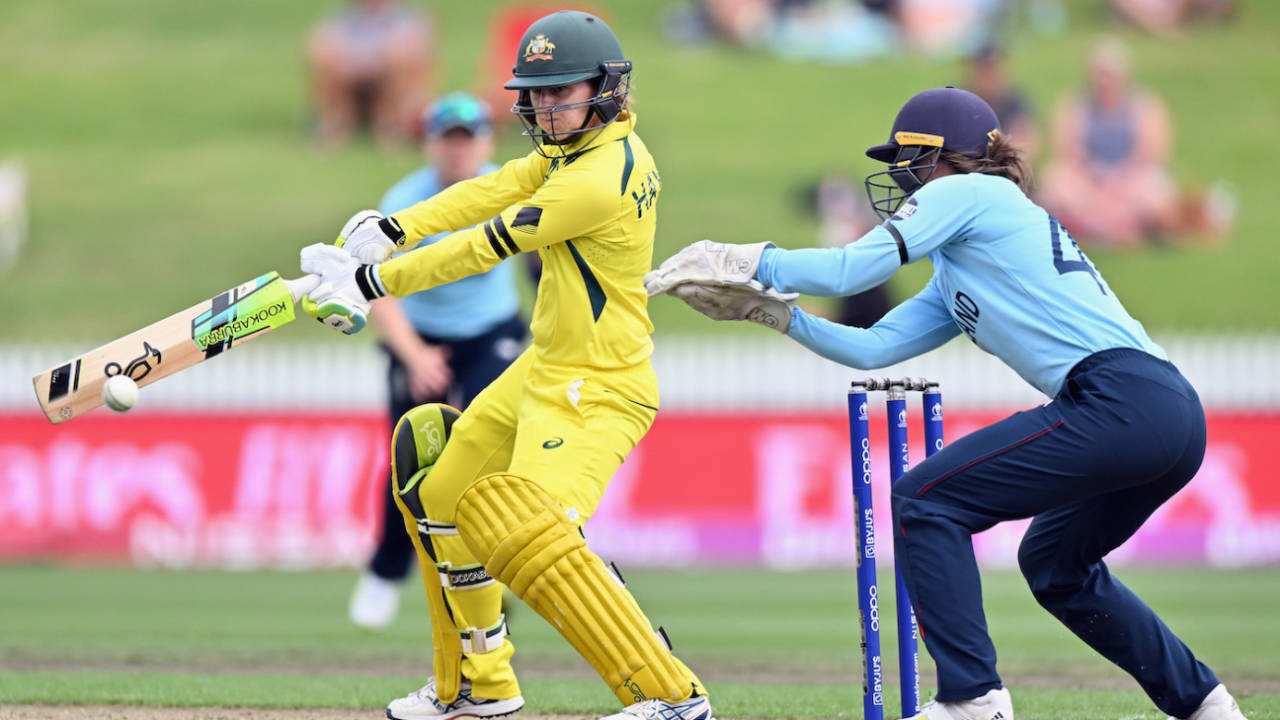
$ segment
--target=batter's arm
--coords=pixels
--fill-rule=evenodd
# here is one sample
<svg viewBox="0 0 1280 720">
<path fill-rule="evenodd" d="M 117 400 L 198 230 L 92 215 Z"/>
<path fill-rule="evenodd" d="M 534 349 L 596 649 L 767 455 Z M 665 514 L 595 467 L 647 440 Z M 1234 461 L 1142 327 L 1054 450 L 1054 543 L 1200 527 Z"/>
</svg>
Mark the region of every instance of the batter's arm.
<svg viewBox="0 0 1280 720">
<path fill-rule="evenodd" d="M 621 209 L 615 188 L 591 181 L 590 173 L 575 173 L 576 168 L 561 169 L 552 181 L 545 182 L 531 195 L 511 205 L 493 217 L 475 226 L 454 233 L 430 245 L 396 257 L 377 266 L 378 277 L 389 294 L 400 296 L 433 287 L 488 270 L 507 257 L 591 234 L 605 224 L 616 221 Z"/>
<path fill-rule="evenodd" d="M 510 161 L 497 171 L 454 184 L 426 200 L 391 214 L 406 236 L 398 242 L 401 249 L 414 248 L 424 237 L 466 228 L 491 217 L 496 213 L 518 201 L 534 194 L 542 184 L 547 161 L 534 153 L 528 156 Z"/>
</svg>

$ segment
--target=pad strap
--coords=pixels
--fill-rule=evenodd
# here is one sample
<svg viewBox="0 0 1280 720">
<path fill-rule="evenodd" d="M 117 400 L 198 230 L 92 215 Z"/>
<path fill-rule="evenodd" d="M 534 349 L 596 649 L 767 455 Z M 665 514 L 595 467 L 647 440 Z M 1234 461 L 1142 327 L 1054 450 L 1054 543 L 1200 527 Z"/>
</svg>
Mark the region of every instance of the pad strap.
<svg viewBox="0 0 1280 720">
<path fill-rule="evenodd" d="M 473 590 L 485 587 L 494 583 L 494 579 L 480 563 L 454 566 L 449 561 L 438 561 L 437 570 L 440 577 L 442 587 L 449 590 Z"/>
<path fill-rule="evenodd" d="M 500 648 L 508 634 L 505 614 L 499 616 L 498 622 L 487 628 L 468 628 L 460 630 L 462 648 L 465 653 L 472 654 L 483 654 Z"/>
<path fill-rule="evenodd" d="M 458 531 L 455 525 L 429 519 L 417 519 L 416 521 L 419 533 L 425 535 L 458 535 Z"/>
</svg>

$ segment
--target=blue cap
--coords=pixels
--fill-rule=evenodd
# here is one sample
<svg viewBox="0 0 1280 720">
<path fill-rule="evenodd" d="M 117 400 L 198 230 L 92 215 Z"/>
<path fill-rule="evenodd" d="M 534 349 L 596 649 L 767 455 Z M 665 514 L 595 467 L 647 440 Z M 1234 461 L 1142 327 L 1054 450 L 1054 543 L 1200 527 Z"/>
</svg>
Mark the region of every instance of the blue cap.
<svg viewBox="0 0 1280 720">
<path fill-rule="evenodd" d="M 866 154 L 873 159 L 887 163 L 895 163 L 900 146 L 920 145 L 936 147 L 974 157 L 981 157 L 999 129 L 999 123 L 996 114 L 984 100 L 972 92 L 948 86 L 920 92 L 907 101 L 896 116 L 888 143 L 867 148 Z"/>
<path fill-rule="evenodd" d="M 464 129 L 474 136 L 490 133 L 492 129 L 490 111 L 487 104 L 470 94 L 463 92 L 453 92 L 440 98 L 429 106 L 424 113 L 422 119 L 425 135 L 434 139 L 453 129 Z"/>
</svg>

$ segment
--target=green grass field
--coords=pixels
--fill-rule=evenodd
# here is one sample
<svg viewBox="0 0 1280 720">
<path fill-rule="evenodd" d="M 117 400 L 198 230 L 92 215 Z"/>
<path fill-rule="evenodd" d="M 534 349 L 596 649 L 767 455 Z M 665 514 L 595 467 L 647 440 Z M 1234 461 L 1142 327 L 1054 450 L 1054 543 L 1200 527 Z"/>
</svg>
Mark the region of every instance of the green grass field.
<svg viewBox="0 0 1280 720">
<path fill-rule="evenodd" d="M 344 220 L 419 163 L 413 152 L 381 153 L 365 142 L 330 153 L 308 143 L 303 43 L 307 27 L 338 0 L 175 2 L 168 0 L 0 2 L 0 159 L 16 158 L 31 172 L 31 235 L 18 265 L 0 279 L 0 305 L 8 309 L 1 341 L 106 341 L 272 268 L 293 275 L 299 246 L 332 239 Z M 420 686 L 428 671 L 429 639 L 421 594 L 406 592 L 406 613 L 389 635 L 357 633 L 344 618 L 352 576 L 334 573 L 183 573 L 0 566 L 0 709 L 16 703 L 363 708 L 376 718 L 387 700 Z M 860 151 L 884 137 L 896 108 L 917 89 L 960 81 L 962 65 L 906 59 L 853 67 L 786 63 L 729 48 L 672 48 L 657 30 L 663 1 L 593 0 L 609 14 L 636 66 L 636 95 L 641 133 L 657 157 L 664 179 L 658 258 L 700 238 L 810 246 L 817 228 L 797 202 L 801 189 L 825 171 L 843 170 L 859 178 L 872 168 Z M 1090 254 L 1131 310 L 1154 330 L 1280 331 L 1280 316 L 1256 309 L 1277 303 L 1280 207 L 1270 196 L 1280 147 L 1271 137 L 1280 106 L 1280 3 L 1244 2 L 1235 24 L 1164 42 L 1126 32 L 1142 82 L 1166 95 L 1176 121 L 1176 174 L 1187 183 L 1228 179 L 1241 194 L 1239 229 L 1224 248 Z M 859 717 L 857 632 L 851 572 L 774 575 L 745 569 L 689 572 L 627 572 L 634 591 L 712 688 L 720 717 Z M 1121 573 L 1233 687 L 1252 720 L 1280 719 L 1280 573 L 1180 570 Z M 1038 609 L 1015 573 L 987 576 L 988 616 L 1021 718 L 1159 718 L 1137 687 Z M 525 693 L 533 712 L 597 713 L 614 708 L 613 698 L 568 647 L 527 609 L 516 608 L 513 620 Z M 1081 57 L 1105 24 L 1097 0 L 1073 0 L 1068 31 L 1052 37 L 1018 33 L 1010 45 L 1014 73 L 1044 119 L 1056 96 L 1079 83 Z M 470 87 L 493 3 L 436 2 L 444 89 Z M 702 319 L 668 299 L 651 306 L 659 333 L 703 329 Z M 893 280 L 899 298 L 916 291 L 931 270 L 918 263 Z M 510 134 L 501 143 L 502 158 L 528 151 L 524 139 Z M 278 334 L 289 339 L 337 339 L 311 328 Z M 888 669 L 896 666 L 887 627 Z"/>
<path fill-rule="evenodd" d="M 18 266 L 0 282 L 0 304 L 10 309 L 3 336 L 9 340 L 107 340 L 274 267 L 292 274 L 300 245 L 330 240 L 350 212 L 373 204 L 388 185 L 417 164 L 413 153 L 380 153 L 365 143 L 331 154 L 308 143 L 303 41 L 309 25 L 336 1 L 177 3 L 164 0 L 0 2 L 0 157 L 18 158 L 31 175 L 31 238 Z M 667 3 L 599 0 L 637 64 L 636 89 L 641 132 L 659 160 L 664 179 L 658 257 L 703 237 L 742 242 L 770 239 L 788 247 L 812 244 L 816 227 L 796 201 L 801 188 L 827 170 L 845 170 L 859 178 L 871 168 L 860 150 L 882 139 L 899 104 L 919 88 L 960 81 L 961 64 L 908 59 L 853 66 L 783 63 L 759 54 L 714 47 L 676 48 L 662 40 L 657 19 Z M 1280 4 L 1252 1 L 1229 28 L 1199 28 L 1181 40 L 1166 42 L 1122 32 L 1135 51 L 1137 76 L 1167 97 L 1176 120 L 1176 173 L 1185 182 L 1231 181 L 1239 190 L 1242 210 L 1238 231 L 1223 250 L 1157 250 L 1125 255 L 1094 253 L 1093 258 L 1134 313 L 1156 330 L 1278 330 L 1280 318 L 1255 310 L 1280 298 L 1273 276 L 1279 255 L 1271 230 L 1280 225 L 1280 205 L 1271 200 L 1269 175 L 1280 159 L 1280 145 L 1270 139 L 1280 96 L 1269 91 L 1280 77 Z M 1021 28 L 1010 43 L 1013 72 L 1044 120 L 1055 98 L 1081 81 L 1080 58 L 1106 24 L 1096 0 L 1069 1 L 1069 28 L 1061 35 L 1039 36 Z M 431 3 L 439 21 L 442 88 L 470 87 L 493 3 Z M 701 319 L 669 300 L 652 306 L 660 333 L 697 330 Z M 903 298 L 921 285 L 931 270 L 923 262 L 894 279 L 895 294 Z M 528 152 L 524 139 L 512 135 L 502 141 L 502 157 Z"/>
<path fill-rule="evenodd" d="M 406 589 L 403 615 L 386 635 L 361 632 L 346 623 L 345 605 L 354 576 L 341 573 L 265 573 L 175 572 L 9 566 L 0 575 L 0 706 L 18 703 L 367 708 L 373 718 L 389 699 L 417 687 L 428 673 L 429 641 L 424 601 L 415 586 Z M 702 569 L 695 571 L 628 571 L 629 584 L 652 618 L 667 628 L 678 652 L 708 682 L 720 717 L 860 717 L 858 636 L 852 572 L 776 573 L 751 570 Z M 1280 718 L 1280 626 L 1275 621 L 1275 598 L 1280 596 L 1280 571 L 1220 572 L 1187 569 L 1120 573 L 1235 691 L 1250 719 Z M 1156 718 L 1160 717 L 1129 678 L 1096 656 L 1036 606 L 1016 573 L 988 573 L 985 586 L 989 623 L 1020 718 Z M 530 712 L 595 713 L 613 708 L 613 697 L 560 637 L 528 609 L 518 603 L 511 613 L 517 665 Z M 890 679 L 889 707 L 897 707 L 892 612 L 885 612 L 884 644 Z"/>
</svg>

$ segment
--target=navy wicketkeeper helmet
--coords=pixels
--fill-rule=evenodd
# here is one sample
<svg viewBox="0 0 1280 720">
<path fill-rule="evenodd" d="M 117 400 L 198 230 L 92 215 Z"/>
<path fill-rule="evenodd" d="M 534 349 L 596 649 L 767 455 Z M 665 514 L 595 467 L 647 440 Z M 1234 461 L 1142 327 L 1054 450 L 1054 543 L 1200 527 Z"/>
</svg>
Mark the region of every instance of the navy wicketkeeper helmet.
<svg viewBox="0 0 1280 720">
<path fill-rule="evenodd" d="M 922 186 L 934 172 L 941 151 L 945 150 L 975 157 L 983 157 L 988 146 L 999 134 L 999 124 L 995 112 L 982 98 L 972 92 L 952 87 L 945 87 L 923 91 L 909 99 L 898 113 L 893 124 L 889 142 L 868 148 L 866 154 L 871 158 L 888 164 L 890 168 L 867 175 L 865 182 L 869 200 L 879 216 L 887 218 L 895 212 L 902 202 Z"/>
</svg>

